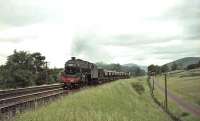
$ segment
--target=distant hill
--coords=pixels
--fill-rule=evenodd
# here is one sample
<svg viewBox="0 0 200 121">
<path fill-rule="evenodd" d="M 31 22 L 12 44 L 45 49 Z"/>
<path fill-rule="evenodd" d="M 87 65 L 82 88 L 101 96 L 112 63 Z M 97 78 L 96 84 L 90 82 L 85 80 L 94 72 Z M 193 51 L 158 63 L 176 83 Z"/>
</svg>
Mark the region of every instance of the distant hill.
<svg viewBox="0 0 200 121">
<path fill-rule="evenodd" d="M 100 62 L 95 64 L 98 66 L 96 67 L 109 70 L 120 71 L 129 72 L 132 74 L 130 75 L 137 76 L 145 75 L 145 73 L 147 69 L 143 66 L 144 67 L 135 64 L 129 63 L 131 64 L 126 64 L 122 65 L 113 63 L 111 64 L 107 64 Z M 143 69 L 144 68 L 146 69 Z"/>
<path fill-rule="evenodd" d="M 143 71 L 144 69 L 146 73 L 147 71 L 147 66 L 143 66 L 132 63 L 127 63 L 129 64 L 125 64 L 122 66 L 132 67 L 136 67 L 137 68 L 138 67 L 142 69 Z"/>
<path fill-rule="evenodd" d="M 133 67 L 140 67 L 136 64 L 130 63 L 126 64 L 122 65 L 124 66 Z"/>
<path fill-rule="evenodd" d="M 172 64 L 175 63 L 177 64 L 179 69 L 184 69 L 189 65 L 198 63 L 200 61 L 200 57 L 184 57 L 186 58 L 179 59 L 169 63 L 163 65 L 166 65 L 171 69 Z"/>
</svg>

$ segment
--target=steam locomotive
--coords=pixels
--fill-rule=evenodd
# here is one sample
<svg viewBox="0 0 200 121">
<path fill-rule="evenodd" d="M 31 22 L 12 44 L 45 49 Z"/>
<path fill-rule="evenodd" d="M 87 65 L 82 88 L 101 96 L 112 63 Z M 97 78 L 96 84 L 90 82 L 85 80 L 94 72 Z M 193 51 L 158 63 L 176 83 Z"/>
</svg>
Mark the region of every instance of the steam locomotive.
<svg viewBox="0 0 200 121">
<path fill-rule="evenodd" d="M 75 57 L 72 57 L 70 61 L 69 59 L 65 64 L 65 67 L 63 72 L 61 74 L 61 79 L 63 84 L 64 82 L 64 89 L 72 89 L 81 87 L 87 85 L 91 85 L 98 84 L 106 82 L 115 80 L 128 78 L 130 77 L 129 73 L 125 72 L 121 72 L 111 71 L 103 69 L 98 69 L 96 65 L 92 63 L 80 59 L 76 59 Z"/>
</svg>

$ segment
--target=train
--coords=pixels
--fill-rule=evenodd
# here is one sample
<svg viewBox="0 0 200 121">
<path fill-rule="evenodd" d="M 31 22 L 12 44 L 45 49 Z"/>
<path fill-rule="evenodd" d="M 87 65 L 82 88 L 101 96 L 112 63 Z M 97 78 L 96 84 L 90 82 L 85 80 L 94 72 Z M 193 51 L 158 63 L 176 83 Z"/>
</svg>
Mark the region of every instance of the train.
<svg viewBox="0 0 200 121">
<path fill-rule="evenodd" d="M 99 84 L 103 83 L 120 79 L 125 79 L 130 78 L 130 73 L 128 72 L 120 72 L 114 71 L 98 68 L 96 64 L 86 61 L 79 59 L 75 59 L 77 58 L 73 57 L 65 63 L 64 71 L 61 72 L 61 81 L 63 84 L 63 88 L 66 89 L 70 89 L 79 88 L 88 85 L 92 85 Z"/>
</svg>

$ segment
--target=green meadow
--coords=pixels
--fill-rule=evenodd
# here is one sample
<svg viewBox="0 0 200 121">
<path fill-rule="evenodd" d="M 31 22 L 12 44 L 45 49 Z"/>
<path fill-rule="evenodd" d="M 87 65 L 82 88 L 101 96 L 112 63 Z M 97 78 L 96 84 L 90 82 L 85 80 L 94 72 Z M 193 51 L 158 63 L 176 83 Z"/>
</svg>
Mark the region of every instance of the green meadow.
<svg viewBox="0 0 200 121">
<path fill-rule="evenodd" d="M 191 104 L 191 105 L 200 107 L 200 69 L 194 69 L 192 70 L 187 70 L 189 71 L 184 70 L 180 70 L 172 72 L 170 72 L 167 76 L 167 86 L 170 91 L 175 95 L 176 95 L 181 98 L 181 99 L 186 101 Z M 180 118 L 184 121 L 199 121 L 200 119 L 200 117 L 196 116 L 193 115 L 181 108 L 173 101 L 169 99 L 169 110 L 175 114 L 176 116 Z M 164 104 L 164 92 L 161 92 L 156 86 L 154 92 L 154 93 L 158 100 Z M 155 80 L 159 82 L 160 86 L 161 84 L 164 88 L 164 77 L 163 75 L 161 76 L 157 76 Z"/>
<path fill-rule="evenodd" d="M 64 97 L 52 103 L 47 106 L 40 107 L 35 110 L 26 112 L 17 116 L 15 120 L 18 121 L 169 121 L 171 120 L 153 101 L 150 95 L 149 89 L 146 81 L 146 77 L 141 77 L 139 78 L 135 78 L 123 80 L 119 80 L 114 82 L 105 84 L 100 86 L 87 89 L 81 91 Z"/>
</svg>

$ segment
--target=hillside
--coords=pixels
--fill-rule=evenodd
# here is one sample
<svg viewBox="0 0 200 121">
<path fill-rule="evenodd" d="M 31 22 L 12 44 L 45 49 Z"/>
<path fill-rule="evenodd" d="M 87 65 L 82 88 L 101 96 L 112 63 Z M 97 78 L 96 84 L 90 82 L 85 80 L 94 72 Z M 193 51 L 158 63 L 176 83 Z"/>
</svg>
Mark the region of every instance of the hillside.
<svg viewBox="0 0 200 121">
<path fill-rule="evenodd" d="M 106 84 L 96 87 L 87 89 L 77 93 L 67 96 L 62 99 L 47 106 L 42 107 L 33 111 L 27 112 L 24 114 L 17 117 L 16 121 L 170 121 L 169 117 L 163 112 L 161 110 L 153 101 L 150 95 L 148 86 L 147 85 L 146 78 L 142 77 L 143 78 L 137 78 L 125 80 L 121 80 Z"/>
<path fill-rule="evenodd" d="M 172 65 L 174 63 L 176 63 L 177 64 L 179 69 L 183 69 L 187 67 L 189 65 L 198 63 L 200 61 L 200 57 L 184 57 L 186 58 L 179 59 L 169 63 L 163 65 L 167 65 L 170 69 Z"/>
<path fill-rule="evenodd" d="M 131 76 L 141 76 L 145 75 L 145 70 L 146 70 L 148 70 L 144 67 L 142 67 L 146 69 L 144 70 L 142 69 L 141 68 L 141 67 L 135 64 L 126 64 L 122 65 L 113 63 L 109 64 L 101 63 L 103 62 L 99 62 L 95 64 L 98 66 L 96 67 L 109 70 L 118 71 L 130 72 L 131 74 Z"/>
<path fill-rule="evenodd" d="M 127 63 L 129 64 L 124 64 L 123 66 L 133 67 L 137 68 L 138 67 L 145 71 L 146 73 L 147 71 L 147 66 L 143 66 L 131 63 Z"/>
</svg>

